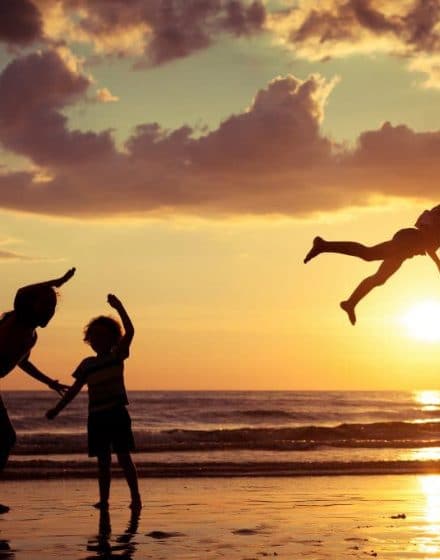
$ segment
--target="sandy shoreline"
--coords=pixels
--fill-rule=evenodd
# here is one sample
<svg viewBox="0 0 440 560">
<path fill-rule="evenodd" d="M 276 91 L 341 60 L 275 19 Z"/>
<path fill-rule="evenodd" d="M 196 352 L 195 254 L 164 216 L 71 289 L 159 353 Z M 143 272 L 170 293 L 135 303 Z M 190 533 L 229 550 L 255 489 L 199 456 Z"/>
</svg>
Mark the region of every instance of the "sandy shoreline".
<svg viewBox="0 0 440 560">
<path fill-rule="evenodd" d="M 0 519 L 0 559 L 32 560 L 113 558 L 144 559 L 201 559 L 258 560 L 265 557 L 327 559 L 374 557 L 400 559 L 440 558 L 440 475 L 389 475 L 385 476 L 355 477 L 192 479 L 142 479 L 141 484 L 145 505 L 139 519 L 131 518 L 126 488 L 122 480 L 114 480 L 109 520 L 91 507 L 97 493 L 96 482 L 92 480 L 2 481 L 0 485 L 1 500 L 12 507 L 11 512 Z"/>
</svg>

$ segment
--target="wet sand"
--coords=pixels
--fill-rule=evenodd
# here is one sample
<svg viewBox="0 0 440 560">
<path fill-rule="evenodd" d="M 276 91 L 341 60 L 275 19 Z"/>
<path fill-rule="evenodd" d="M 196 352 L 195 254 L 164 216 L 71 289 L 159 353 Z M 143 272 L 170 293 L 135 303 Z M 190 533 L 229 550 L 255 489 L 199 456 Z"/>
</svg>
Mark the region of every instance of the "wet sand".
<svg viewBox="0 0 440 560">
<path fill-rule="evenodd" d="M 144 507 L 139 518 L 130 512 L 126 487 L 121 479 L 114 480 L 109 517 L 90 506 L 96 500 L 97 486 L 95 480 L 5 481 L 0 483 L 1 501 L 12 506 L 11 512 L 0 518 L 0 559 L 33 560 L 64 560 L 121 558 L 137 560 L 152 559 L 197 559 L 260 560 L 264 558 L 282 558 L 339 559 L 343 558 L 440 559 L 440 475 L 391 475 L 387 476 L 358 476 L 275 478 L 141 479 Z"/>
</svg>

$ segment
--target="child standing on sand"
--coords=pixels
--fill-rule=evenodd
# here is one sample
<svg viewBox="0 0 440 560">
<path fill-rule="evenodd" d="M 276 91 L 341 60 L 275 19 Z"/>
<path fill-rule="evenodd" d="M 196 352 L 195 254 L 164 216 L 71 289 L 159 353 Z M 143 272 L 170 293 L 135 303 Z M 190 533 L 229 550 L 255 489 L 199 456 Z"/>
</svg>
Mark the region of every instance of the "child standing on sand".
<svg viewBox="0 0 440 560">
<path fill-rule="evenodd" d="M 108 302 L 119 314 L 125 331 L 122 335 L 120 324 L 115 319 L 105 316 L 100 316 L 91 320 L 86 327 L 84 339 L 97 354 L 83 360 L 73 374 L 75 381 L 55 407 L 46 413 L 47 419 L 53 419 L 80 391 L 84 385 L 88 384 L 89 406 L 88 429 L 88 456 L 97 456 L 99 475 L 99 502 L 94 505 L 100 509 L 108 508 L 111 478 L 111 451 L 115 452 L 131 493 L 131 509 L 138 510 L 142 507 L 138 484 L 136 468 L 129 453 L 134 450 L 134 440 L 131 428 L 131 420 L 126 407 L 128 403 L 123 374 L 125 360 L 129 355 L 129 350 L 134 334 L 133 325 L 122 303 L 116 296 L 108 294 Z"/>
</svg>

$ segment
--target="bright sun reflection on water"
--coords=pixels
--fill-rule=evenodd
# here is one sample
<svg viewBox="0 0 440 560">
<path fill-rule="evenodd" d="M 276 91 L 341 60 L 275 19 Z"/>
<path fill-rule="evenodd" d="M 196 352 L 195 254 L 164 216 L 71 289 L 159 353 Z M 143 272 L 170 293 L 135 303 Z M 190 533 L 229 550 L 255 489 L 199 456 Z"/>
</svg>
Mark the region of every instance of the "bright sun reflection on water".
<svg viewBox="0 0 440 560">
<path fill-rule="evenodd" d="M 425 390 L 423 391 L 418 391 L 414 392 L 414 399 L 418 404 L 422 405 L 422 410 L 437 410 L 440 406 L 440 391 Z"/>
<path fill-rule="evenodd" d="M 424 447 L 426 448 L 421 448 L 413 450 L 409 453 L 408 459 L 414 461 L 436 461 L 440 460 L 440 447 Z"/>
</svg>

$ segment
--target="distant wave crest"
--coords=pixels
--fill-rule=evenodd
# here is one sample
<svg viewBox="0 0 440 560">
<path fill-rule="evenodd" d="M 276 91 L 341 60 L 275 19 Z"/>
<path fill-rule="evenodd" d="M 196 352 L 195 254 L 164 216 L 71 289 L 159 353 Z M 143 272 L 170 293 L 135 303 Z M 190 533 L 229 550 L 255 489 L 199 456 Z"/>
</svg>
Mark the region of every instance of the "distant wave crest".
<svg viewBox="0 0 440 560">
<path fill-rule="evenodd" d="M 187 451 L 207 451 L 231 449 L 284 451 L 313 450 L 325 446 L 352 448 L 410 448 L 440 446 L 440 423 L 436 422 L 415 423 L 405 422 L 381 422 L 377 423 L 342 424 L 331 427 L 313 425 L 291 428 L 254 428 L 199 430 L 176 429 L 156 432 L 142 431 L 135 432 L 138 452 Z M 14 454 L 23 455 L 80 453 L 86 450 L 86 434 L 75 434 L 58 432 L 49 434 L 37 432 L 21 435 Z"/>
</svg>

